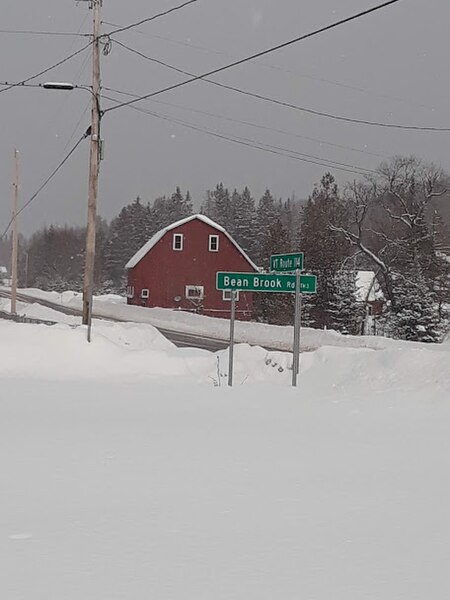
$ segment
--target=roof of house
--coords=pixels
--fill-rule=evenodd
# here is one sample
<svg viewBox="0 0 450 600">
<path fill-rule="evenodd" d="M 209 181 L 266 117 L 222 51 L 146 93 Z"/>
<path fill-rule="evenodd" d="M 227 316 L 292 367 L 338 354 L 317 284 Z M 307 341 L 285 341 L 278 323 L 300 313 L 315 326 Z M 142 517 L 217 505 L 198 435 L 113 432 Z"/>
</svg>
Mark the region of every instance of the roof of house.
<svg viewBox="0 0 450 600">
<path fill-rule="evenodd" d="M 199 220 L 219 231 L 225 235 L 247 261 L 252 268 L 256 271 L 260 270 L 258 266 L 253 262 L 247 254 L 224 228 L 204 215 L 200 214 L 196 214 L 175 222 L 159 231 L 143 245 L 127 263 L 125 266 L 126 270 L 132 268 L 138 264 L 144 257 L 162 238 L 168 232 L 195 219 Z"/>
<path fill-rule="evenodd" d="M 356 278 L 356 299 L 362 302 L 371 302 L 383 298 L 384 296 L 380 286 L 378 282 L 374 271 L 364 270 L 362 271 L 357 271 Z"/>
</svg>

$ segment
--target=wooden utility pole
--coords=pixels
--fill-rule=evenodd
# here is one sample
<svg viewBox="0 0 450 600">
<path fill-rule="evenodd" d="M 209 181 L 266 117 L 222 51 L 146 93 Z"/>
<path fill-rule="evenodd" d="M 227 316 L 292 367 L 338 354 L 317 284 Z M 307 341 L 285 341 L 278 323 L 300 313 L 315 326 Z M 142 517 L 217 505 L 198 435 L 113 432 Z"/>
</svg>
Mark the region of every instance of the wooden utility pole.
<svg viewBox="0 0 450 600">
<path fill-rule="evenodd" d="M 19 190 L 19 153 L 17 149 L 14 151 L 15 165 L 15 174 L 13 188 L 13 198 L 12 221 L 12 249 L 11 272 L 11 313 L 16 315 L 17 285 L 18 248 L 18 236 L 17 219 Z"/>
<path fill-rule="evenodd" d="M 83 324 L 88 326 L 87 338 L 90 343 L 91 337 L 92 305 L 93 296 L 96 228 L 98 185 L 100 154 L 100 122 L 101 118 L 100 103 L 100 93 L 101 89 L 100 76 L 100 44 L 101 10 L 102 0 L 92 0 L 91 4 L 93 11 L 93 49 L 92 72 L 92 96 L 91 129 L 90 159 L 89 168 L 88 214 L 87 225 L 84 281 L 83 290 Z"/>
</svg>

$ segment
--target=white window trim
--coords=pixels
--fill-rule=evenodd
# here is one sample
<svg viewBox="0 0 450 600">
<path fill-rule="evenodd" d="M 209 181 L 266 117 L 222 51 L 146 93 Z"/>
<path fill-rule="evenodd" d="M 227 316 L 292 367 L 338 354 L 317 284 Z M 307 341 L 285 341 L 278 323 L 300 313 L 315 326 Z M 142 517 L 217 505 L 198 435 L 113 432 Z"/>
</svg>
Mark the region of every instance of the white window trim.
<svg viewBox="0 0 450 600">
<path fill-rule="evenodd" d="M 181 251 L 183 250 L 184 242 L 184 235 L 179 233 L 174 233 L 173 236 L 173 240 L 172 249 L 175 251 Z M 181 241 L 180 248 L 176 247 L 176 240 L 180 240 Z"/>
<path fill-rule="evenodd" d="M 129 285 L 128 287 L 127 285 L 127 298 L 133 298 L 134 296 L 134 290 L 135 292 L 134 286 Z"/>
<path fill-rule="evenodd" d="M 194 285 L 186 285 L 185 288 L 185 295 L 186 299 L 193 300 L 202 300 L 204 297 L 204 286 Z M 199 295 L 194 295 L 192 296 L 188 293 L 195 290 L 201 290 Z"/>
<path fill-rule="evenodd" d="M 141 299 L 148 299 L 149 297 L 149 289 L 142 289 L 140 295 Z"/>
<path fill-rule="evenodd" d="M 209 243 L 208 247 L 210 252 L 218 252 L 219 250 L 219 235 L 214 234 L 210 234 L 209 237 Z M 216 239 L 216 249 L 213 249 L 212 246 L 212 240 L 215 239 Z"/>
<path fill-rule="evenodd" d="M 222 296 L 222 300 L 225 301 L 230 301 L 231 303 L 231 290 L 223 290 Z M 235 290 L 235 300 L 238 301 L 239 301 L 239 290 Z"/>
</svg>

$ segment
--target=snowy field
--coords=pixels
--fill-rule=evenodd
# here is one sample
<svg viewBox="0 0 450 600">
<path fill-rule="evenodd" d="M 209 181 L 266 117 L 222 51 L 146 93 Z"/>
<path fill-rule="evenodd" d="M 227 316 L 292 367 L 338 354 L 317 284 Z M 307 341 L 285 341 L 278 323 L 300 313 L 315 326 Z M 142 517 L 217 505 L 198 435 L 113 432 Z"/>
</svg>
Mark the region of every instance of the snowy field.
<svg viewBox="0 0 450 600">
<path fill-rule="evenodd" d="M 448 569 L 450 562 L 450 346 L 394 343 L 378 349 L 325 346 L 302 355 L 299 388 L 291 389 L 291 354 L 242 345 L 236 347 L 235 388 L 226 387 L 227 353 L 175 348 L 149 324 L 96 322 L 92 345 L 86 344 L 84 327 L 74 326 L 79 320 L 63 316 L 56 326 L 18 324 L 0 320 L 0 598 L 7 600 L 392 600 L 447 600 L 450 596 Z M 35 316 L 50 318 L 53 311 L 34 305 Z"/>
</svg>

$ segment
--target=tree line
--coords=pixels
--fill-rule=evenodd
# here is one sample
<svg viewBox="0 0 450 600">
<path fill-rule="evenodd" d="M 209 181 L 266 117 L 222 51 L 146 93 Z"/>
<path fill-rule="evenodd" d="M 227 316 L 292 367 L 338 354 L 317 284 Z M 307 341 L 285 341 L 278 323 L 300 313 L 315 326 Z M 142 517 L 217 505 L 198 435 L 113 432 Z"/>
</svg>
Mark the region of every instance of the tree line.
<svg viewBox="0 0 450 600">
<path fill-rule="evenodd" d="M 318 294 L 303 296 L 303 325 L 325 327 L 352 334 L 360 334 L 367 306 L 357 298 L 356 273 L 360 269 L 373 270 L 384 295 L 383 310 L 377 321 L 385 334 L 400 339 L 428 341 L 439 341 L 449 328 L 450 286 L 450 232 L 440 207 L 448 204 L 449 176 L 440 169 L 412 157 L 395 157 L 378 167 L 376 175 L 351 182 L 339 189 L 332 174 L 325 173 L 304 203 L 291 197 L 285 200 L 274 197 L 269 189 L 256 201 L 249 188 L 230 190 L 221 183 L 207 192 L 200 211 L 225 228 L 255 263 L 268 270 L 270 254 L 300 251 L 305 252 L 305 269 L 318 276 Z M 126 205 L 109 224 L 99 217 L 97 225 L 95 280 L 97 292 L 124 292 L 126 281 L 124 266 L 131 256 L 157 231 L 193 213 L 191 195 L 177 187 L 173 194 L 157 198 L 152 202 L 144 202 L 139 198 Z M 48 290 L 81 290 L 84 264 L 85 229 L 80 227 L 50 227 L 34 233 L 29 240 L 22 239 L 19 266 L 20 284 Z M 293 319 L 293 296 L 288 294 L 256 294 L 255 320 L 279 324 L 291 324 Z"/>
</svg>

